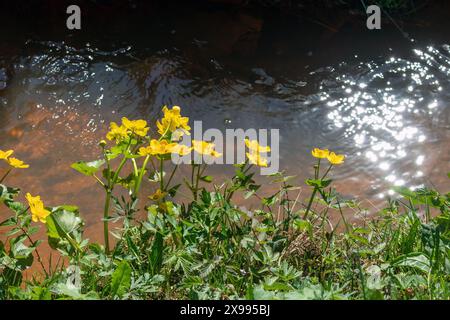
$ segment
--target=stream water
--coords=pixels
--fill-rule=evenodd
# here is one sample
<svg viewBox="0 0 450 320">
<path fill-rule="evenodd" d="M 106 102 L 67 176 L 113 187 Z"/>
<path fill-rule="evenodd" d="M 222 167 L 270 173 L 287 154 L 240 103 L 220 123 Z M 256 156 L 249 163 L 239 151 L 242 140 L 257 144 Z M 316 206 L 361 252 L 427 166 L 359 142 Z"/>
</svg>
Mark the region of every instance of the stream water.
<svg viewBox="0 0 450 320">
<path fill-rule="evenodd" d="M 100 219 L 102 190 L 89 179 L 71 170 L 69 165 L 76 160 L 93 160 L 98 154 L 97 142 L 105 135 L 110 121 L 117 121 L 123 116 L 146 119 L 153 124 L 162 105 L 180 105 L 184 113 L 193 120 L 202 120 L 204 128 L 280 128 L 280 168 L 296 175 L 298 184 L 311 175 L 312 158 L 309 153 L 312 147 L 326 147 L 348 156 L 345 164 L 335 170 L 336 187 L 342 194 L 375 203 L 388 196 L 390 185 L 402 185 L 410 187 L 434 186 L 447 192 L 450 155 L 450 40 L 449 23 L 425 29 L 411 25 L 408 38 L 392 25 L 372 34 L 361 26 L 341 29 L 334 33 L 310 21 L 271 17 L 263 21 L 240 15 L 237 19 L 253 29 L 249 40 L 236 44 L 235 37 L 246 33 L 229 27 L 237 20 L 236 14 L 193 12 L 187 15 L 181 12 L 161 13 L 151 21 L 119 22 L 105 32 L 98 30 L 79 35 L 72 33 L 65 35 L 51 31 L 8 36 L 0 48 L 0 150 L 14 149 L 17 156 L 31 165 L 29 170 L 15 171 L 8 179 L 9 184 L 21 187 L 34 194 L 41 194 L 48 205 L 77 204 L 88 222 L 91 238 L 100 239 Z M 215 166 L 210 170 L 221 177 L 232 172 L 231 167 Z"/>
</svg>

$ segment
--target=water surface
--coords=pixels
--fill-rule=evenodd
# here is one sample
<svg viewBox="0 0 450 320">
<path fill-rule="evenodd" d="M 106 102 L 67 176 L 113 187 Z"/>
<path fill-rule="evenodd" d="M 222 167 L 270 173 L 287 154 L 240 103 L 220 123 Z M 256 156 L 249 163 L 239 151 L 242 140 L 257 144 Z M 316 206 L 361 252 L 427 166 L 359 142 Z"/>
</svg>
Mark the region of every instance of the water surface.
<svg viewBox="0 0 450 320">
<path fill-rule="evenodd" d="M 102 190 L 91 181 L 70 169 L 70 164 L 77 160 L 92 160 L 98 155 L 97 142 L 105 136 L 109 121 L 117 121 L 123 116 L 146 119 L 153 124 L 162 105 L 180 105 L 184 113 L 193 120 L 202 120 L 204 128 L 251 128 L 280 129 L 280 167 L 298 176 L 296 181 L 300 183 L 311 174 L 312 159 L 309 152 L 312 147 L 328 148 L 347 155 L 346 163 L 335 170 L 336 188 L 344 195 L 373 203 L 392 194 L 389 189 L 392 185 L 412 187 L 433 186 L 447 191 L 450 154 L 450 29 L 431 28 L 428 32 L 412 26 L 410 36 L 404 37 L 393 25 L 373 34 L 357 26 L 332 33 L 321 26 L 301 19 L 286 20 L 282 17 L 255 18 L 250 15 L 239 16 L 244 23 L 243 31 L 226 32 L 236 20 L 236 13 L 192 12 L 191 16 L 172 11 L 150 21 L 137 21 L 135 25 L 119 23 L 107 31 L 65 35 L 51 31 L 27 32 L 2 44 L 0 55 L 0 149 L 15 149 L 17 156 L 31 164 L 30 170 L 16 171 L 8 178 L 9 184 L 22 187 L 33 194 L 41 194 L 48 205 L 67 203 L 79 205 L 83 215 L 91 226 L 91 237 L 100 239 L 95 227 L 100 223 L 101 204 L 98 200 Z M 247 47 L 242 50 L 242 43 L 230 36 L 241 37 L 249 27 L 252 31 Z M 215 167 L 211 170 L 218 175 L 231 173 L 231 168 Z"/>
</svg>

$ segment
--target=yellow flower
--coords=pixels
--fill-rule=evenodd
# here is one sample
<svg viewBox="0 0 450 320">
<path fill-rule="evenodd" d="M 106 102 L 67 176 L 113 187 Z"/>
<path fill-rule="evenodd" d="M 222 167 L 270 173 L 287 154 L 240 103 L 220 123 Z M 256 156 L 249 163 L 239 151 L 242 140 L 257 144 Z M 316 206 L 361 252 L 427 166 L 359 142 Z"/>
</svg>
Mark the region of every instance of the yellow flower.
<svg viewBox="0 0 450 320">
<path fill-rule="evenodd" d="M 188 154 L 192 151 L 193 148 L 189 147 L 185 146 L 187 145 L 176 144 L 172 149 L 172 153 L 175 153 L 181 155 L 179 156 L 184 156 Z"/>
<path fill-rule="evenodd" d="M 106 138 L 109 140 L 116 140 L 116 142 L 119 142 L 127 138 L 128 138 L 128 133 L 127 128 L 122 125 L 123 126 L 118 126 L 117 123 L 113 122 L 111 122 L 110 125 L 110 131 L 107 133 Z"/>
<path fill-rule="evenodd" d="M 345 156 L 343 155 L 338 155 L 331 151 L 327 157 L 328 160 L 331 164 L 336 165 L 343 163 L 344 161 Z"/>
<path fill-rule="evenodd" d="M 148 197 L 149 199 L 155 201 L 159 201 L 159 200 L 164 198 L 167 194 L 167 192 L 162 192 L 159 188 L 156 192 Z"/>
<path fill-rule="evenodd" d="M 218 158 L 222 156 L 222 155 L 223 154 L 216 151 L 217 150 L 212 150 L 211 154 L 209 155 L 216 158 Z"/>
<path fill-rule="evenodd" d="M 5 160 L 9 163 L 9 165 L 15 168 L 22 169 L 29 168 L 29 165 L 24 163 L 24 162 L 16 158 L 11 157 Z"/>
<path fill-rule="evenodd" d="M 324 149 L 314 148 L 311 153 L 313 157 L 321 159 L 323 158 L 327 158 L 329 154 L 329 150 L 328 149 Z"/>
<path fill-rule="evenodd" d="M 214 150 L 215 144 L 204 141 L 202 141 L 192 140 L 193 149 L 198 153 L 203 155 L 207 155 L 212 156 L 217 158 L 221 156 L 222 154 Z"/>
<path fill-rule="evenodd" d="M 14 151 L 12 150 L 4 151 L 0 150 L 0 159 L 2 160 L 6 160 L 12 155 Z"/>
<path fill-rule="evenodd" d="M 29 193 L 27 193 L 26 196 L 31 211 L 32 219 L 35 222 L 39 221 L 38 220 L 43 223 L 46 223 L 46 218 L 49 214 L 50 216 L 50 211 L 46 210 L 43 203 L 40 198 L 40 196 L 36 196 L 34 197 Z"/>
<path fill-rule="evenodd" d="M 143 120 L 129 120 L 128 118 L 124 117 L 122 119 L 122 126 L 124 127 L 132 133 L 133 133 L 139 136 L 144 137 L 146 136 L 149 129 L 149 127 L 147 127 L 147 121 Z"/>
<path fill-rule="evenodd" d="M 183 133 L 189 135 L 189 130 L 191 130 L 190 126 L 188 125 L 189 119 L 188 117 L 182 117 L 180 113 L 182 109 L 178 106 L 173 106 L 173 109 L 168 109 L 166 105 L 163 108 L 164 117 L 161 120 L 161 122 L 158 120 L 156 124 L 158 129 L 158 134 L 163 135 L 167 133 L 171 133 L 178 129 L 181 129 Z"/>
<path fill-rule="evenodd" d="M 155 139 L 152 139 L 149 146 L 145 147 L 141 147 L 139 150 L 139 155 L 143 156 L 152 155 L 163 155 L 174 152 L 173 151 L 173 150 L 177 144 L 175 143 L 170 143 L 165 140 L 160 141 Z"/>
<path fill-rule="evenodd" d="M 261 167 L 266 167 L 268 166 L 268 162 L 266 158 L 260 157 L 262 156 L 258 153 L 246 153 L 247 157 L 248 158 L 250 163 Z"/>
<path fill-rule="evenodd" d="M 246 138 L 245 141 L 246 146 L 249 148 L 252 153 L 266 153 L 271 151 L 270 146 L 266 146 L 264 147 L 260 145 L 259 144 L 257 140 L 250 140 Z"/>
</svg>

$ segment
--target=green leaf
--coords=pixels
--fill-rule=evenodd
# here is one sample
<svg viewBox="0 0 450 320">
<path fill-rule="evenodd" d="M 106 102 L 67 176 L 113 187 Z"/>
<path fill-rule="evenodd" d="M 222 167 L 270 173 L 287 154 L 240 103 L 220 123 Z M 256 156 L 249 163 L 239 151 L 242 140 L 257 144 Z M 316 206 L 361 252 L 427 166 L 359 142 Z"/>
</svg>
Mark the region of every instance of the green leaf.
<svg viewBox="0 0 450 320">
<path fill-rule="evenodd" d="M 8 202 L 13 201 L 13 198 L 19 194 L 20 190 L 21 189 L 8 187 L 7 186 L 0 184 L 0 203 L 4 202 Z"/>
<path fill-rule="evenodd" d="M 0 223 L 0 227 L 12 226 L 16 224 L 15 217 L 11 217 L 5 220 Z"/>
<path fill-rule="evenodd" d="M 428 257 L 424 254 L 419 252 L 413 252 L 408 254 L 402 255 L 397 258 L 392 262 L 392 266 L 402 267 L 411 267 L 421 271 L 425 273 L 429 273 L 431 269 L 430 261 Z"/>
<path fill-rule="evenodd" d="M 132 269 L 127 261 L 123 260 L 118 266 L 112 275 L 111 290 L 111 296 L 113 297 L 117 296 L 120 298 L 128 291 L 131 285 L 131 275 Z"/>
<path fill-rule="evenodd" d="M 63 246 L 68 243 L 75 249 L 77 249 L 77 244 L 75 239 L 80 238 L 81 232 L 82 234 L 83 220 L 79 216 L 78 212 L 75 207 L 65 206 L 61 207 L 54 208 L 52 213 L 46 218 L 47 233 L 49 240 L 49 244 L 53 249 L 57 249 Z M 76 209 L 73 211 L 69 211 L 65 209 Z"/>
<path fill-rule="evenodd" d="M 94 160 L 96 161 L 89 162 L 79 161 L 75 163 L 74 163 L 70 166 L 77 171 L 87 176 L 93 176 L 105 162 L 105 160 Z"/>
<path fill-rule="evenodd" d="M 325 188 L 331 184 L 332 180 L 330 179 L 326 180 L 316 179 L 307 179 L 305 182 L 307 185 L 319 188 Z"/>
<path fill-rule="evenodd" d="M 298 230 L 304 232 L 302 231 L 307 232 L 311 237 L 312 235 L 313 226 L 310 221 L 301 219 L 297 219 L 293 221 L 294 228 L 296 228 Z"/>
<path fill-rule="evenodd" d="M 163 237 L 160 233 L 156 233 L 151 250 L 150 257 L 150 264 L 151 270 L 153 274 L 157 274 L 159 271 L 161 267 L 163 258 Z"/>
<path fill-rule="evenodd" d="M 201 178 L 199 179 L 205 182 L 209 183 L 213 181 L 213 177 L 208 175 L 208 176 L 199 177 Z"/>
<path fill-rule="evenodd" d="M 417 197 L 417 194 L 409 189 L 409 188 L 401 186 L 393 186 L 392 189 L 394 191 L 406 198 L 409 198 L 413 199 Z"/>
</svg>

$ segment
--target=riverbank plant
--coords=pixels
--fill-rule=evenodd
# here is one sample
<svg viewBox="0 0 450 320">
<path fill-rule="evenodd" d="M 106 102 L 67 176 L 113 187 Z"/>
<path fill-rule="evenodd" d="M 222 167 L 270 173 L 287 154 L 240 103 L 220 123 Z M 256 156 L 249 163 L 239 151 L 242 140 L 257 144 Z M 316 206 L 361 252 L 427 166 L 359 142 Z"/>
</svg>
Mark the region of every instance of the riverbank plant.
<svg viewBox="0 0 450 320">
<path fill-rule="evenodd" d="M 217 157 L 221 156 L 210 141 L 193 141 L 192 147 L 178 143 L 181 136 L 190 134 L 189 119 L 181 115 L 181 109 L 163 107 L 162 117 L 153 128 L 144 120 L 122 119 L 120 124 L 112 122 L 105 139 L 99 143 L 99 158 L 91 162 L 80 161 L 71 165 L 73 169 L 97 182 L 99 192 L 103 192 L 103 239 L 102 243 L 91 242 L 83 234 L 85 225 L 77 207 L 72 205 L 45 206 L 46 195 L 20 195 L 21 190 L 7 185 L 7 177 L 12 170 L 26 170 L 28 165 L 12 156 L 13 151 L 0 151 L 1 168 L 4 173 L 0 181 L 0 203 L 10 216 L 0 223 L 2 239 L 0 243 L 0 299 L 450 299 L 450 195 L 426 188 L 412 190 L 405 188 L 394 189 L 401 197 L 387 200 L 384 209 L 368 217 L 356 201 L 344 199 L 333 186 L 333 167 L 345 165 L 345 157 L 329 150 L 316 148 L 311 151 L 311 176 L 301 188 L 292 184 L 293 178 L 280 172 L 265 178 L 279 187 L 275 193 L 263 196 L 254 178 L 255 168 L 268 165 L 264 155 L 271 150 L 254 140 L 246 140 L 247 154 L 246 161 L 235 166 L 235 174 L 227 181 L 216 182 L 207 173 L 207 164 L 190 164 L 191 175 L 180 177 L 178 166 L 170 161 L 172 153 L 182 156 L 193 153 L 203 157 Z M 259 208 L 250 210 L 236 202 L 237 196 L 244 199 L 254 198 L 259 204 Z M 41 252 L 45 240 L 52 250 L 51 258 L 45 264 Z M 181 187 L 189 191 L 189 201 L 180 201 L 177 195 Z M 36 232 L 41 228 L 45 229 L 47 238 L 38 237 Z M 361 218 L 357 223 L 350 221 L 348 212 Z M 341 218 L 332 223 L 331 216 Z"/>
</svg>

